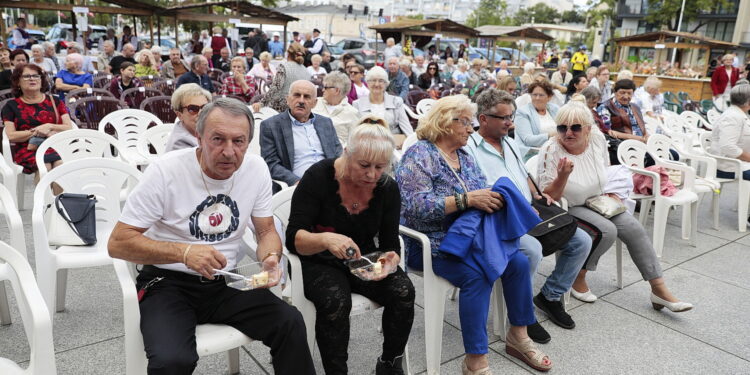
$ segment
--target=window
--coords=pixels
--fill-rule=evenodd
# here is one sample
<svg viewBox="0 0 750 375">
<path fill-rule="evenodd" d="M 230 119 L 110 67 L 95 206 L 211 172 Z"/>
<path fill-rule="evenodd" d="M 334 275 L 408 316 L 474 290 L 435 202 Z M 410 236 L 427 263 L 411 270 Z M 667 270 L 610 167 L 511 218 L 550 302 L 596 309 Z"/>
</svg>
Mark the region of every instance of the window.
<svg viewBox="0 0 750 375">
<path fill-rule="evenodd" d="M 639 20 L 636 32 L 636 34 L 651 32 L 655 30 L 654 25 L 650 24 L 644 20 Z"/>
<path fill-rule="evenodd" d="M 733 35 L 734 31 L 735 23 L 734 21 L 730 21 L 726 22 L 712 22 L 707 25 L 706 28 L 705 34 L 707 37 L 719 40 L 731 42 Z"/>
</svg>

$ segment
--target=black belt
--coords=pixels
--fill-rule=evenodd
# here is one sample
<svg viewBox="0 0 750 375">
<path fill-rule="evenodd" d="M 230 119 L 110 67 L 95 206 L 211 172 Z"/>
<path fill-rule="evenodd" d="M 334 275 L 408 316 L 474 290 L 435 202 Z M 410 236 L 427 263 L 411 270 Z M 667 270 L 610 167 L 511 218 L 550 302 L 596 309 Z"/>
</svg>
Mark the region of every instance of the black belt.
<svg viewBox="0 0 750 375">
<path fill-rule="evenodd" d="M 213 280 L 207 279 L 201 275 L 194 275 L 183 272 L 170 270 L 161 268 L 151 265 L 144 265 L 139 272 L 142 273 L 144 272 L 150 275 L 159 276 L 163 276 L 167 278 L 189 282 L 198 282 L 203 284 L 220 282 L 224 283 L 224 275 L 215 275 Z"/>
</svg>

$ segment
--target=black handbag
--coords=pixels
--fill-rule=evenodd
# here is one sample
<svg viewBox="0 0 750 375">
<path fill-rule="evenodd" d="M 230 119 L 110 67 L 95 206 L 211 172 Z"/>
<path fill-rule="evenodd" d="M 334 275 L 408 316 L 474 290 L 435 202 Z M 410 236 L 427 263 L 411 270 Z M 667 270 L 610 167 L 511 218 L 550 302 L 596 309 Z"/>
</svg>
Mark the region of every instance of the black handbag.
<svg viewBox="0 0 750 375">
<path fill-rule="evenodd" d="M 615 138 L 605 133 L 605 138 L 607 142 L 607 145 L 610 162 L 610 165 L 619 165 L 620 163 L 617 155 L 619 146 L 623 140 L 618 138 Z"/>
<path fill-rule="evenodd" d="M 527 233 L 535 238 L 541 243 L 543 249 L 542 256 L 547 256 L 553 254 L 563 246 L 568 243 L 575 233 L 577 226 L 577 220 L 565 210 L 555 204 L 548 205 L 546 198 L 542 197 L 541 199 L 532 199 L 531 205 L 536 209 L 542 221 Z M 527 175 L 535 189 L 538 195 L 542 195 L 535 181 L 527 171 Z M 510 149 L 520 164 L 520 160 L 511 146 L 506 143 L 507 149 Z"/>
<path fill-rule="evenodd" d="M 56 197 L 54 203 L 49 206 L 47 210 L 48 218 L 48 239 L 50 244 L 60 246 L 67 245 L 82 246 L 97 244 L 95 206 L 97 201 L 94 195 L 63 193 Z"/>
</svg>

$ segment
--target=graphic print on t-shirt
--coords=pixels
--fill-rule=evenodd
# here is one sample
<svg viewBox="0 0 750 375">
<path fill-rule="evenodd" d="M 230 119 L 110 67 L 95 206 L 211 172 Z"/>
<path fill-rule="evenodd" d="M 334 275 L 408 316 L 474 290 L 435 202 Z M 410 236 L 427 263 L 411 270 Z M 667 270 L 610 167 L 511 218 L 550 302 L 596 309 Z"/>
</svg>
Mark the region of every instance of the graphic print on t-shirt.
<svg viewBox="0 0 750 375">
<path fill-rule="evenodd" d="M 199 204 L 189 218 L 189 229 L 192 236 L 199 240 L 210 242 L 220 241 L 229 237 L 239 227 L 239 218 L 240 214 L 238 208 L 237 203 L 228 196 L 223 194 L 219 194 L 216 196 L 209 196 Z"/>
</svg>

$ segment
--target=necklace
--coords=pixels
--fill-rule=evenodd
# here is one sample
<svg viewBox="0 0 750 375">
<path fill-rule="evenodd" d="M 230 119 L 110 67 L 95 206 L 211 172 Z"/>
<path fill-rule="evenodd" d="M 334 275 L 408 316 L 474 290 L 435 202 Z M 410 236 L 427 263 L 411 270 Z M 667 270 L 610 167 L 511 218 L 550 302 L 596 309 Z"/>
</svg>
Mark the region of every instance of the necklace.
<svg viewBox="0 0 750 375">
<path fill-rule="evenodd" d="M 45 95 L 40 93 L 38 94 L 40 95 L 35 98 L 31 98 L 27 96 L 24 95 L 21 97 L 22 101 L 28 104 L 35 104 L 40 102 L 40 98 L 43 102 L 45 98 Z"/>
<path fill-rule="evenodd" d="M 458 162 L 459 160 L 458 155 L 457 153 L 455 158 L 450 157 L 450 155 L 449 155 L 443 151 L 440 147 L 436 146 L 441 154 L 448 159 L 454 162 Z"/>
<path fill-rule="evenodd" d="M 202 162 L 199 161 L 199 172 L 205 189 L 209 196 L 208 201 L 214 203 L 200 211 L 198 219 L 198 226 L 203 233 L 210 234 L 217 234 L 226 232 L 229 228 L 231 224 L 233 215 L 232 210 L 226 203 L 233 204 L 232 200 L 229 197 L 233 189 L 234 183 L 234 174 L 232 177 L 232 182 L 229 190 L 220 201 L 219 196 L 212 195 L 206 183 L 202 166 Z"/>
</svg>

